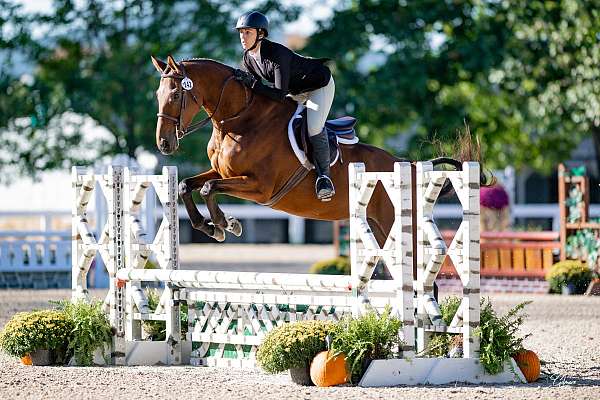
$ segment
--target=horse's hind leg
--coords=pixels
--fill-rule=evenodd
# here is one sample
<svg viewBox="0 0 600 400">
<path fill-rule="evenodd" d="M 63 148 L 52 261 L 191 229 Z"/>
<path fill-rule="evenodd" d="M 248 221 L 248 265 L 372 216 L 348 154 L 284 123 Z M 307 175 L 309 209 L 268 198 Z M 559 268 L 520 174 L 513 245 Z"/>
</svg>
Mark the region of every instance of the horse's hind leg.
<svg viewBox="0 0 600 400">
<path fill-rule="evenodd" d="M 192 198 L 192 192 L 203 187 L 206 181 L 213 179 L 220 178 L 220 175 L 216 171 L 212 169 L 201 174 L 188 178 L 183 179 L 179 186 L 179 194 L 182 199 L 188 213 L 192 227 L 202 232 L 218 241 L 223 241 L 225 237 L 224 230 L 213 224 L 210 224 L 210 220 L 204 218 L 198 210 Z"/>
</svg>

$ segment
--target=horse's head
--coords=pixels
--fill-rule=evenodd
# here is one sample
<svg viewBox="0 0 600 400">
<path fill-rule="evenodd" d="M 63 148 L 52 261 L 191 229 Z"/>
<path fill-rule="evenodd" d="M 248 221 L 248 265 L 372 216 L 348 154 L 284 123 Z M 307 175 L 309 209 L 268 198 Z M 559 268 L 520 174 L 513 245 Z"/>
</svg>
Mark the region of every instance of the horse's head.
<svg viewBox="0 0 600 400">
<path fill-rule="evenodd" d="M 151 55 L 152 62 L 161 75 L 160 85 L 156 93 L 158 104 L 158 117 L 156 131 L 156 144 L 161 153 L 167 155 L 174 153 L 179 145 L 179 140 L 185 133 L 185 129 L 200 110 L 203 99 L 194 94 L 193 83 L 186 74 L 183 64 L 177 64 L 172 57 L 168 56 L 166 63 Z"/>
</svg>

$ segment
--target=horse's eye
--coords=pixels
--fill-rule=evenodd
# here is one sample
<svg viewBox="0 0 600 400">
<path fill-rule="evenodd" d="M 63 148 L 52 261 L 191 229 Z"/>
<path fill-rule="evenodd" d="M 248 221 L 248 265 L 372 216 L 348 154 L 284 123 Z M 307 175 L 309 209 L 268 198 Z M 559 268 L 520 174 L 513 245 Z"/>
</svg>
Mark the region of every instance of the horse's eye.
<svg viewBox="0 0 600 400">
<path fill-rule="evenodd" d="M 175 93 L 174 95 L 173 93 L 173 98 L 176 99 L 180 98 L 179 97 L 179 93 Z"/>
</svg>

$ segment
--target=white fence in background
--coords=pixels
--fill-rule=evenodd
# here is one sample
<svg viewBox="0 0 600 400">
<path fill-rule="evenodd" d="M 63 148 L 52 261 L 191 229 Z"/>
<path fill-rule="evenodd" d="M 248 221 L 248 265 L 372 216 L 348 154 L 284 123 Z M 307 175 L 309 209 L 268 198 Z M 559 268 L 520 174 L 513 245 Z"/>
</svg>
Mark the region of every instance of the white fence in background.
<svg viewBox="0 0 600 400">
<path fill-rule="evenodd" d="M 51 230 L 54 219 L 61 219 L 66 221 L 70 216 L 70 211 L 46 211 L 42 212 L 28 211 L 0 211 L 0 221 L 23 218 L 29 220 L 38 219 L 38 229 L 28 230 L 0 230 L 0 271 L 18 272 L 22 270 L 41 269 L 55 271 L 68 271 L 70 267 L 71 237 L 70 230 L 59 231 Z"/>
<path fill-rule="evenodd" d="M 71 243 L 70 232 L 66 231 L 0 231 L 0 272 L 7 271 L 14 272 L 24 271 L 29 272 L 37 270 L 54 271 L 68 271 L 70 263 Z"/>
<path fill-rule="evenodd" d="M 38 227 L 31 230 L 0 230 L 0 287 L 31 287 L 35 288 L 54 287 L 61 287 L 69 283 L 71 263 L 71 234 L 69 230 L 52 230 L 53 220 L 58 219 L 66 221 L 71 212 L 64 211 L 33 212 L 29 211 L 17 212 L 0 212 L 0 220 L 5 221 L 13 219 L 26 219 L 31 223 L 38 219 Z"/>
<path fill-rule="evenodd" d="M 71 230 L 59 231 L 49 230 L 53 225 L 52 221 L 56 218 L 69 219 L 71 215 L 71 210 L 38 212 L 33 211 L 13 212 L 0 211 L 0 220 L 25 217 L 39 219 L 39 230 L 20 231 L 16 230 L 0 231 L 0 273 L 12 273 L 41 271 L 54 272 L 71 271 Z M 232 215 L 241 220 L 250 221 L 269 219 L 287 219 L 290 243 L 304 243 L 305 219 L 257 205 L 249 204 L 226 204 L 221 207 L 227 215 Z M 559 230 L 559 210 L 557 204 L 515 204 L 512 208 L 512 218 L 552 219 L 552 230 Z M 463 211 L 458 204 L 436 204 L 433 217 L 441 219 L 460 219 Z M 152 213 L 148 207 L 142 222 L 149 235 L 153 237 L 155 230 L 155 221 L 162 216 L 162 210 L 157 206 Z M 96 267 L 97 274 L 92 278 L 91 286 L 104 288 L 107 284 L 107 277 L 100 273 L 105 269 Z M 590 217 L 600 217 L 600 204 L 591 204 L 590 209 Z M 101 215 L 99 221 L 106 221 L 104 202 L 96 201 Z M 178 209 L 180 219 L 188 219 L 187 213 L 182 206 Z M 208 217 L 208 211 L 204 205 L 199 205 L 199 210 Z M 97 221 L 98 217 L 94 215 L 89 218 Z M 148 193 L 152 200 L 155 193 Z M 99 237 L 99 231 L 94 233 Z"/>
</svg>

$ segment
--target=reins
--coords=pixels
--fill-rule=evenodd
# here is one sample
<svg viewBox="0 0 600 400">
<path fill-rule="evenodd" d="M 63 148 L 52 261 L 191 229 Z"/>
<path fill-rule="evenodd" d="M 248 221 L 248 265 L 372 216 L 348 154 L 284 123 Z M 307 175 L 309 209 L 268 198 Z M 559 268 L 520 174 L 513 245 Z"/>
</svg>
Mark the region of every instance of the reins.
<svg viewBox="0 0 600 400">
<path fill-rule="evenodd" d="M 168 74 L 161 74 L 161 78 L 171 78 L 181 80 L 180 88 L 181 99 L 179 117 L 174 117 L 164 113 L 157 113 L 157 117 L 167 119 L 175 124 L 177 139 L 179 140 L 205 126 L 211 121 L 218 111 L 225 89 L 230 81 L 234 79 L 234 75 L 229 76 L 225 81 L 223 85 L 214 111 L 204 119 L 195 123 L 191 124 L 187 127 L 183 127 L 183 113 L 187 104 L 186 94 L 189 93 L 196 104 L 201 107 L 201 105 L 192 91 L 193 87 L 193 81 L 187 75 L 183 63 L 178 65 L 183 74 L 172 72 Z M 248 90 L 244 85 L 245 105 L 242 109 L 232 116 L 222 120 L 218 123 L 221 127 L 225 123 L 240 117 L 243 112 L 250 106 L 254 97 L 248 101 Z"/>
</svg>

